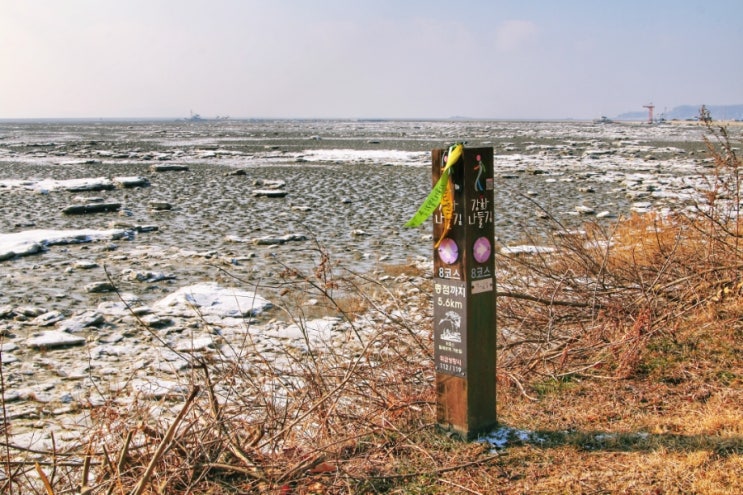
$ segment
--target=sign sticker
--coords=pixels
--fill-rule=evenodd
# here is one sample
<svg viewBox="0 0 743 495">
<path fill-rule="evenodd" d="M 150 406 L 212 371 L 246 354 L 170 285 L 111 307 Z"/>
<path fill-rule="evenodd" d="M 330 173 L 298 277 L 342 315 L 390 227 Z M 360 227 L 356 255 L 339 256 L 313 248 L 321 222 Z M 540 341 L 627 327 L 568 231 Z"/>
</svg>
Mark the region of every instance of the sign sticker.
<svg viewBox="0 0 743 495">
<path fill-rule="evenodd" d="M 438 253 L 442 261 L 446 264 L 450 265 L 456 263 L 459 257 L 459 249 L 456 242 L 450 238 L 444 238 L 440 243 L 438 247 Z"/>
<path fill-rule="evenodd" d="M 484 236 L 477 239 L 474 243 L 473 248 L 473 256 L 475 260 L 479 263 L 486 263 L 490 258 L 492 250 L 491 244 L 488 238 Z"/>
</svg>

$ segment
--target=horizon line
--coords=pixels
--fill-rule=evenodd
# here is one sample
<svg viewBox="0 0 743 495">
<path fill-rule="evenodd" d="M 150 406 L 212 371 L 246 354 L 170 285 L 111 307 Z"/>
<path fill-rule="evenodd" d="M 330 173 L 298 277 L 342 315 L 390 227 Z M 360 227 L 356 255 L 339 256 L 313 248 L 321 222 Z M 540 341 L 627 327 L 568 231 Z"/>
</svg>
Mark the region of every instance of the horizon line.
<svg viewBox="0 0 743 495">
<path fill-rule="evenodd" d="M 599 118 L 561 117 L 475 117 L 462 116 L 440 117 L 231 117 L 227 116 L 203 117 L 197 116 L 197 118 L 188 117 L 87 117 L 0 117 L 0 122 L 63 122 L 68 121 L 87 122 L 137 122 L 158 121 L 191 122 L 195 123 L 202 122 L 256 121 L 401 121 L 423 122 L 428 121 L 513 121 L 532 122 L 547 121 L 558 122 L 565 121 L 590 122 Z M 643 120 L 639 119 L 614 117 L 609 119 L 629 122 Z"/>
</svg>

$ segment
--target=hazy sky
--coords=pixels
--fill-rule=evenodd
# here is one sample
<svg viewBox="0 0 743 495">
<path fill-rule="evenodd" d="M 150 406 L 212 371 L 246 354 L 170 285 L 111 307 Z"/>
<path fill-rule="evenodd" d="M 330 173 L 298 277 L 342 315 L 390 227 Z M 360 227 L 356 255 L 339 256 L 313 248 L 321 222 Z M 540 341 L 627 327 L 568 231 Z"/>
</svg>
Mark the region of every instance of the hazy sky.
<svg viewBox="0 0 743 495">
<path fill-rule="evenodd" d="M 642 105 L 653 102 L 658 113 L 682 104 L 743 104 L 743 0 L 731 0 L 89 0 L 0 0 L 0 118 L 109 118 L 188 117 L 191 110 L 205 117 L 368 118 L 442 118 L 460 116 L 483 118 L 593 118 L 643 110 Z"/>
</svg>

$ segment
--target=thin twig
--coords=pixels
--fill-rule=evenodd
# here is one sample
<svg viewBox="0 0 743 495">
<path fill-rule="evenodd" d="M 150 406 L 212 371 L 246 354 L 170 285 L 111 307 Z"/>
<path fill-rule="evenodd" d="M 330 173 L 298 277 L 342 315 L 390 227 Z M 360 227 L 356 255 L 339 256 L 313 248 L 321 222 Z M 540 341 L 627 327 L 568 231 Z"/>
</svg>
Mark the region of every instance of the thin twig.
<svg viewBox="0 0 743 495">
<path fill-rule="evenodd" d="M 419 477 L 430 477 L 471 467 L 482 466 L 500 457 L 498 453 L 479 460 L 438 469 L 426 471 L 418 471 L 413 473 L 379 476 L 371 476 L 367 479 L 382 480 L 401 480 Z"/>
<path fill-rule="evenodd" d="M 164 436 L 156 451 L 153 455 L 142 477 L 135 488 L 130 494 L 133 495 L 141 495 L 149 481 L 154 471 L 155 466 L 170 445 L 176 430 L 196 397 L 200 389 L 196 384 L 192 389 L 183 407 L 170 426 Z"/>
<path fill-rule="evenodd" d="M 120 451 L 119 456 L 117 461 L 116 470 L 120 477 L 123 470 L 125 461 L 126 461 L 130 443 L 133 436 L 133 431 L 128 431 L 123 445 Z"/>
<path fill-rule="evenodd" d="M 469 493 L 475 495 L 484 495 L 480 492 L 478 492 L 468 488 L 460 484 L 458 484 L 442 478 L 439 478 L 438 481 L 442 483 L 450 485 L 458 489 Z"/>
<path fill-rule="evenodd" d="M 90 452 L 91 450 L 91 446 L 89 443 L 88 451 L 85 456 L 82 469 L 81 477 L 80 490 L 82 494 L 88 490 L 88 483 L 91 461 L 91 456 Z"/>
<path fill-rule="evenodd" d="M 527 294 L 508 291 L 496 291 L 495 297 L 520 299 L 540 303 L 549 306 L 564 306 L 582 308 L 592 308 L 605 309 L 605 305 L 594 301 L 589 302 L 569 301 L 564 301 L 552 299 L 547 299 L 541 298 Z"/>
<path fill-rule="evenodd" d="M 211 412 L 220 432 L 226 437 L 230 451 L 246 465 L 250 471 L 246 471 L 254 478 L 264 480 L 265 478 L 263 474 L 245 451 L 240 446 L 233 433 L 228 430 L 222 419 L 223 415 L 214 391 L 208 368 L 204 367 L 203 369 L 205 377 Z M 262 437 L 262 432 L 251 441 L 250 447 L 254 447 Z"/>
<path fill-rule="evenodd" d="M 54 495 L 54 491 L 48 478 L 38 463 L 36 462 L 35 467 L 38 474 L 41 479 L 47 493 L 47 495 Z"/>
<path fill-rule="evenodd" d="M 8 420 L 7 410 L 5 398 L 5 378 L 4 374 L 2 349 L 5 334 L 0 332 L 0 403 L 2 414 L 2 430 L 5 442 L 4 441 L 5 453 L 4 460 L 6 475 L 8 477 L 7 486 L 12 487 L 11 465 L 10 464 L 11 459 L 10 444 L 10 424 Z"/>
</svg>

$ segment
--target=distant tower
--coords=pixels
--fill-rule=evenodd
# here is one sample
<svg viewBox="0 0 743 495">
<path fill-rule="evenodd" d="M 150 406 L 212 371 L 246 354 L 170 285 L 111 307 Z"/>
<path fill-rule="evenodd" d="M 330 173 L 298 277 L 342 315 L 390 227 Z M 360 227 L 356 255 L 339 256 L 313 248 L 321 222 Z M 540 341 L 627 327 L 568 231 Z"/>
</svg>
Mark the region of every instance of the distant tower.
<svg viewBox="0 0 743 495">
<path fill-rule="evenodd" d="M 643 108 L 647 108 L 649 112 L 648 121 L 649 125 L 653 123 L 653 113 L 655 106 L 651 103 L 644 105 L 643 104 Z"/>
</svg>

